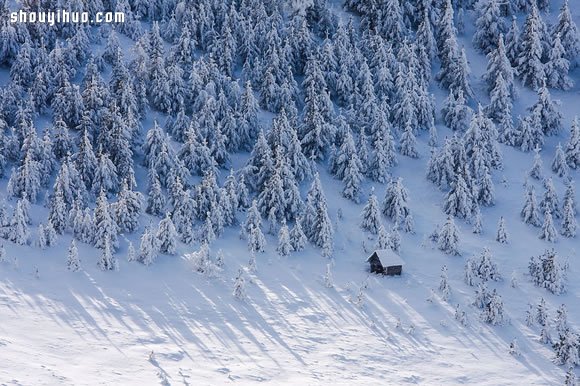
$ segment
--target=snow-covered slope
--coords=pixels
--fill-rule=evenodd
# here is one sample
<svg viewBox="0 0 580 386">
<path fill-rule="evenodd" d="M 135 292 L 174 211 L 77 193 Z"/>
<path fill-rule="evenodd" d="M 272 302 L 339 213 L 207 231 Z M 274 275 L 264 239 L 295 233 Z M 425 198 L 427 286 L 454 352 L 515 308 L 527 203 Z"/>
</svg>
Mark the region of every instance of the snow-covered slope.
<svg viewBox="0 0 580 386">
<path fill-rule="evenodd" d="M 553 245 L 537 238 L 538 230 L 520 221 L 526 172 L 531 168 L 533 155 L 501 144 L 505 168 L 494 172 L 496 205 L 483 210 L 483 233 L 473 235 L 470 224 L 456 220 L 461 233 L 460 256 L 446 256 L 427 239 L 430 233 L 445 221 L 442 192 L 425 178 L 429 151 L 426 132 L 418 140 L 419 160 L 398 155 L 400 164 L 393 169 L 393 175 L 403 177 L 415 223 L 415 233 L 401 233 L 401 256 L 406 263 L 401 277 L 369 275 L 366 260 L 377 240 L 359 228 L 361 210 L 373 186 L 381 202 L 387 186 L 364 179 L 361 205 L 341 197 L 342 183 L 332 177 L 321 163 L 318 167 L 335 233 L 333 260 L 323 259 L 319 249 L 311 247 L 283 258 L 276 253 L 277 238 L 268 234 L 266 252 L 256 254 L 257 271 L 245 270 L 247 299 L 239 300 L 232 295 L 234 280 L 241 266 L 247 267 L 250 256 L 246 241 L 239 238 L 239 227 L 229 227 L 211 246 L 212 257 L 221 249 L 226 267 L 217 277 L 210 278 L 195 271 L 186 256 L 200 246 L 179 244 L 177 256 L 161 256 L 150 266 L 126 261 L 128 239 L 138 246 L 139 234 L 121 236 L 118 271 L 103 272 L 95 265 L 100 251 L 79 242 L 82 271 L 66 271 L 67 249 L 72 238 L 67 234 L 59 238 L 57 246 L 45 250 L 4 242 L 7 261 L 0 264 L 0 384 L 212 384 L 268 382 L 274 384 L 464 384 L 495 385 L 562 384 L 566 368 L 554 365 L 552 347 L 539 341 L 540 326 L 527 326 L 524 316 L 530 302 L 535 306 L 541 297 L 545 298 L 552 318 L 560 303 L 567 306 L 570 326 L 580 329 L 580 263 L 578 238 L 561 238 Z M 472 305 L 475 289 L 463 281 L 465 261 L 488 247 L 504 279 L 490 284 L 502 297 L 510 323 L 494 327 L 479 320 L 480 310 Z M 569 264 L 567 293 L 557 296 L 533 285 L 528 274 L 529 258 L 553 247 Z M 567 141 L 568 129 L 580 105 L 580 68 L 571 74 L 577 85 L 567 92 L 552 91 L 553 98 L 561 101 L 565 131 L 557 137 L 548 137 L 542 156 L 546 175 L 552 176 L 560 198 L 564 192 L 564 181 L 548 169 L 558 143 Z M 471 47 L 473 16 L 468 13 L 465 34 L 460 38 L 466 49 L 472 70 L 472 85 L 480 102 L 488 103 L 482 76 L 488 61 Z M 534 92 L 522 87 L 514 105 L 515 117 L 538 99 Z M 438 290 L 442 265 L 447 265 L 451 295 L 446 301 Z M 500 215 L 505 218 L 510 242 L 502 245 L 494 240 Z M 447 94 L 434 82 L 431 86 L 438 113 Z M 35 225 L 47 217 L 47 209 L 34 204 Z M 438 118 L 437 125 L 440 140 L 453 134 Z M 518 356 L 509 355 L 509 344 L 516 338 L 522 353 Z M 469 320 L 464 326 L 455 318 L 457 304 Z M 248 154 L 234 155 L 233 167 L 242 167 Z M 561 1 L 554 1 L 548 20 L 555 20 Z M 330 262 L 333 287 L 327 287 L 324 275 Z M 539 181 L 529 181 L 539 195 L 545 190 Z M 0 197 L 5 197 L 6 179 L 0 180 Z M 580 25 L 580 9 L 571 8 L 575 19 Z M 137 170 L 137 180 L 146 180 L 145 170 Z M 393 223 L 383 217 L 383 223 L 390 228 Z M 571 177 L 578 180 L 578 171 L 571 171 Z M 151 125 L 153 113 L 143 126 Z M 511 286 L 512 275 L 519 285 Z M 143 216 L 144 226 L 150 217 Z"/>
</svg>

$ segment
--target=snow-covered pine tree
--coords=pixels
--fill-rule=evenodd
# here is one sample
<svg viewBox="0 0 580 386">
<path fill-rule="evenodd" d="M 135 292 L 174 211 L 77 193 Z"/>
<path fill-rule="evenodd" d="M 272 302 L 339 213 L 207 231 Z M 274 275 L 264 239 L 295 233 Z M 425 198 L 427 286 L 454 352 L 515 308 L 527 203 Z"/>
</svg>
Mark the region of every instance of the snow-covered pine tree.
<svg viewBox="0 0 580 386">
<path fill-rule="evenodd" d="M 377 234 L 381 225 L 379 204 L 377 199 L 374 193 L 374 188 L 373 188 L 370 195 L 366 205 L 363 208 L 361 215 L 361 228 L 373 234 Z"/>
<path fill-rule="evenodd" d="M 483 222 L 482 215 L 481 211 L 478 205 L 474 215 L 473 216 L 473 222 L 472 233 L 477 234 L 481 234 L 483 230 L 483 227 L 482 220 Z"/>
<path fill-rule="evenodd" d="M 132 262 L 137 260 L 137 257 L 134 245 L 133 244 L 131 241 L 129 241 L 127 249 L 127 260 L 128 262 Z"/>
<path fill-rule="evenodd" d="M 292 245 L 288 228 L 287 223 L 286 225 L 285 220 L 282 225 L 278 234 L 278 245 L 276 250 L 280 256 L 285 256 L 289 255 L 292 250 Z"/>
<path fill-rule="evenodd" d="M 440 293 L 441 291 L 442 299 L 445 301 L 449 300 L 449 298 L 451 294 L 451 288 L 449 284 L 448 279 L 447 269 L 446 265 L 443 265 L 441 269 L 440 281 L 439 288 Z"/>
<path fill-rule="evenodd" d="M 41 249 L 46 249 L 48 245 L 46 238 L 45 225 L 43 224 L 39 224 L 37 231 L 37 237 L 36 246 Z"/>
<path fill-rule="evenodd" d="M 560 205 L 556 190 L 551 177 L 543 181 L 546 190 L 540 203 L 540 209 L 544 212 L 549 211 L 557 219 L 561 218 Z"/>
<path fill-rule="evenodd" d="M 166 199 L 163 193 L 161 185 L 158 177 L 156 172 L 152 169 L 150 169 L 149 174 L 149 184 L 147 202 L 146 213 L 156 216 L 160 217 L 164 213 L 166 204 Z"/>
<path fill-rule="evenodd" d="M 506 229 L 505 220 L 503 216 L 501 216 L 499 221 L 498 226 L 496 237 L 496 241 L 500 243 L 505 244 L 509 242 L 509 237 Z"/>
<path fill-rule="evenodd" d="M 555 228 L 551 212 L 548 208 L 544 214 L 544 222 L 541 230 L 539 234 L 539 238 L 545 240 L 549 242 L 555 242 L 557 239 L 557 232 Z"/>
<path fill-rule="evenodd" d="M 499 35 L 505 32 L 506 28 L 504 20 L 501 16 L 499 2 L 498 0 L 479 0 L 476 6 L 478 16 L 475 23 L 476 30 L 473 36 L 473 45 L 478 49 L 484 53 L 488 53 L 495 49 L 498 41 Z"/>
<path fill-rule="evenodd" d="M 522 219 L 526 224 L 530 224 L 537 227 L 541 225 L 539 213 L 538 206 L 535 193 L 535 189 L 533 185 L 528 185 L 525 196 L 525 202 L 523 207 L 520 213 Z"/>
<path fill-rule="evenodd" d="M 566 57 L 566 53 L 561 41 L 560 35 L 556 33 L 549 55 L 549 60 L 545 66 L 545 70 L 546 82 L 549 87 L 565 90 L 570 89 L 574 83 L 568 75 L 570 67 L 570 62 Z"/>
<path fill-rule="evenodd" d="M 544 84 L 538 90 L 538 99 L 536 103 L 528 109 L 533 113 L 537 113 L 539 117 L 540 128 L 544 134 L 549 136 L 558 134 L 562 128 L 562 115 L 558 107 L 560 103 L 552 100 L 549 90 Z"/>
<path fill-rule="evenodd" d="M 147 226 L 141 236 L 140 242 L 139 253 L 137 260 L 141 263 L 145 265 L 150 265 L 156 260 L 158 252 L 157 239 L 149 226 Z"/>
<path fill-rule="evenodd" d="M 177 238 L 177 232 L 173 222 L 168 212 L 165 218 L 160 221 L 157 232 L 155 236 L 157 240 L 158 251 L 163 254 L 173 255 L 176 254 Z"/>
<path fill-rule="evenodd" d="M 459 231 L 452 217 L 450 215 L 441 229 L 439 233 L 438 242 L 438 249 L 442 251 L 447 254 L 454 255 L 460 255 L 458 248 L 459 244 Z"/>
<path fill-rule="evenodd" d="M 484 75 L 484 79 L 487 83 L 488 87 L 488 92 L 492 93 L 493 90 L 499 88 L 501 83 L 501 87 L 506 89 L 510 98 L 514 98 L 517 94 L 517 93 L 514 81 L 514 70 L 510 62 L 504 43 L 503 35 L 500 34 L 498 40 L 496 49 L 488 54 L 488 62 L 486 72 Z M 502 81 L 497 81 L 501 74 Z"/>
<path fill-rule="evenodd" d="M 528 173 L 529 176 L 537 180 L 541 180 L 543 177 L 543 164 L 542 159 L 540 155 L 540 149 L 541 148 L 537 147 L 534 150 L 535 153 L 534 158 L 534 162 L 532 167 Z"/>
<path fill-rule="evenodd" d="M 518 73 L 522 78 L 523 84 L 535 90 L 540 88 L 544 82 L 545 76 L 544 65 L 542 61 L 543 55 L 544 38 L 543 33 L 545 26 L 543 21 L 534 2 L 524 24 L 524 28 L 520 37 L 520 52 L 518 57 L 516 66 Z"/>
<path fill-rule="evenodd" d="M 401 136 L 400 141 L 400 151 L 402 155 L 407 156 L 411 158 L 418 158 L 419 154 L 417 150 L 417 144 L 415 135 L 413 131 L 413 128 L 410 122 L 408 121 Z"/>
<path fill-rule="evenodd" d="M 462 175 L 459 174 L 451 190 L 447 194 L 445 199 L 444 210 L 446 214 L 463 218 L 468 218 L 471 213 L 473 206 L 473 196 L 471 190 L 468 188 Z"/>
<path fill-rule="evenodd" d="M 568 175 L 569 169 L 566 161 L 566 157 L 564 152 L 560 143 L 559 143 L 556 149 L 555 155 L 553 160 L 551 166 L 552 171 L 559 177 L 563 177 Z"/>
<path fill-rule="evenodd" d="M 105 239 L 105 241 L 98 260 L 97 265 L 100 269 L 104 271 L 109 270 L 118 270 L 118 264 L 117 260 L 113 254 L 111 243 L 109 239 Z"/>
<path fill-rule="evenodd" d="M 104 249 L 106 245 L 111 253 L 113 251 L 118 247 L 118 227 L 116 223 L 113 219 L 110 213 L 110 207 L 106 197 L 105 191 L 101 189 L 101 193 L 97 199 L 96 207 L 94 211 L 94 217 L 93 221 L 95 230 L 93 243 L 96 248 Z M 113 266 L 106 265 L 107 269 L 113 269 Z"/>
<path fill-rule="evenodd" d="M 570 136 L 566 145 L 565 152 L 566 156 L 566 160 L 569 167 L 575 170 L 580 168 L 580 122 L 577 117 L 573 120 L 570 132 Z"/>
<path fill-rule="evenodd" d="M 76 241 L 73 239 L 68 249 L 67 260 L 67 269 L 70 271 L 75 272 L 81 269 L 80 260 L 78 254 L 78 250 L 76 245 Z"/>
<path fill-rule="evenodd" d="M 29 243 L 30 233 L 28 223 L 28 217 L 25 199 L 19 199 L 14 210 L 11 221 L 10 222 L 9 239 L 13 242 L 19 245 L 25 245 Z"/>
<path fill-rule="evenodd" d="M 393 226 L 390 233 L 389 234 L 389 239 L 388 243 L 391 249 L 396 252 L 399 253 L 401 249 L 401 237 L 397 226 Z"/>
<path fill-rule="evenodd" d="M 361 190 L 361 184 L 363 179 L 362 170 L 362 164 L 354 152 L 354 156 L 348 160 L 345 170 L 344 174 L 343 181 L 344 186 L 342 191 L 342 195 L 358 204 Z"/>
<path fill-rule="evenodd" d="M 514 14 L 512 17 L 512 22 L 505 36 L 506 54 L 513 68 L 517 68 L 519 61 L 519 56 L 521 51 L 520 40 L 520 31 L 518 25 L 517 19 Z"/>
<path fill-rule="evenodd" d="M 578 63 L 578 54 L 580 54 L 580 40 L 577 27 L 572 17 L 569 6 L 568 0 L 565 0 L 560 10 L 558 21 L 552 32 L 552 41 L 554 41 L 556 36 L 560 35 L 561 42 L 565 53 L 565 57 L 570 63 L 573 69 Z"/>
<path fill-rule="evenodd" d="M 540 119 L 541 120 L 540 112 L 537 110 L 532 112 L 532 114 L 523 118 L 518 116 L 518 124 L 513 134 L 509 136 L 505 142 L 514 146 L 519 147 L 523 152 L 528 152 L 537 148 L 541 148 L 544 144 L 544 136 L 542 132 Z"/>
<path fill-rule="evenodd" d="M 403 185 L 401 177 L 390 181 L 387 187 L 384 199 L 382 205 L 382 213 L 384 214 L 394 222 L 396 226 L 402 225 L 404 220 L 410 213 L 408 201 L 409 201 L 409 195 L 407 190 Z"/>
<path fill-rule="evenodd" d="M 576 220 L 573 206 L 573 202 L 570 200 L 566 200 L 564 204 L 563 213 L 562 227 L 561 234 L 565 237 L 572 238 L 576 236 L 576 232 L 578 225 Z"/>
<path fill-rule="evenodd" d="M 245 300 L 246 298 L 245 285 L 244 272 L 243 268 L 240 268 L 234 282 L 233 296 L 237 299 L 240 300 Z"/>
<path fill-rule="evenodd" d="M 290 240 L 291 246 L 293 251 L 302 251 L 305 247 L 308 240 L 302 229 L 302 222 L 300 218 L 297 218 L 295 224 L 290 232 Z"/>
</svg>

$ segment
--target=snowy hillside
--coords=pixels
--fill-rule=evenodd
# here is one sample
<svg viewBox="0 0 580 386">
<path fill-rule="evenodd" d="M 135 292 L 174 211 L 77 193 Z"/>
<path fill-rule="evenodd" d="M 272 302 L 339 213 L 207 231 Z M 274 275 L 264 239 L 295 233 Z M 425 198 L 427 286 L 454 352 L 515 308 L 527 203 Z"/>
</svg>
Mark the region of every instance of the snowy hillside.
<svg viewBox="0 0 580 386">
<path fill-rule="evenodd" d="M 279 0 L 105 0 L 81 2 L 64 0 L 61 9 L 124 12 L 126 22 L 94 25 L 10 22 L 12 11 L 57 11 L 55 2 L 4 2 L 0 12 L 0 385 L 73 384 L 379 384 L 576 385 L 580 370 L 580 262 L 577 223 L 580 152 L 580 43 L 576 25 L 580 23 L 580 7 L 557 0 L 338 0 L 283 1 Z M 366 259 L 377 249 L 390 249 L 403 260 L 402 276 L 371 274 Z"/>
</svg>

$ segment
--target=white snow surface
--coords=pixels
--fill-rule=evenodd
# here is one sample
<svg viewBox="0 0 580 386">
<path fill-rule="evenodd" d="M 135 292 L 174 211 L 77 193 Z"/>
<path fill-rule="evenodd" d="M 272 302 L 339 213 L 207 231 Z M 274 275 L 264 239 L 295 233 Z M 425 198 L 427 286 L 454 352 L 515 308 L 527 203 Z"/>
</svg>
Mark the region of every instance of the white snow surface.
<svg viewBox="0 0 580 386">
<path fill-rule="evenodd" d="M 257 273 L 246 273 L 246 301 L 232 297 L 233 280 L 240 266 L 247 265 L 250 255 L 236 228 L 229 228 L 211 247 L 212 255 L 222 248 L 226 266 L 219 278 L 209 279 L 192 270 L 183 256 L 199 247 L 180 245 L 178 257 L 161 256 L 151 267 L 126 261 L 127 241 L 121 236 L 119 272 L 101 272 L 96 266 L 97 250 L 78 243 L 83 270 L 75 273 L 66 271 L 66 253 L 71 236 L 60 237 L 58 246 L 44 251 L 31 246 L 21 247 L 5 242 L 9 262 L 0 264 L 0 384 L 15 385 L 151 384 L 196 385 L 272 383 L 277 384 L 419 384 L 536 385 L 563 384 L 565 369 L 552 363 L 554 350 L 538 341 L 539 328 L 526 326 L 524 315 L 528 302 L 535 305 L 544 296 L 552 313 L 563 302 L 568 308 L 570 325 L 580 329 L 579 240 L 561 238 L 553 245 L 537 239 L 538 229 L 523 224 L 519 217 L 524 191 L 524 174 L 531 166 L 533 153 L 524 153 L 502 145 L 505 168 L 494 174 L 497 198 L 495 207 L 482 209 L 484 229 L 482 235 L 471 234 L 471 226 L 459 220 L 462 256 L 446 256 L 426 241 L 429 233 L 446 219 L 442 209 L 443 194 L 424 178 L 429 152 L 426 133 L 418 139 L 421 158 L 415 160 L 400 156 L 394 175 L 402 177 L 411 197 L 410 207 L 416 223 L 415 234 L 402 234 L 401 257 L 406 263 L 402 277 L 369 276 L 366 260 L 376 242 L 358 228 L 362 207 L 372 185 L 367 179 L 363 203 L 357 205 L 339 196 L 342 185 L 318 165 L 335 230 L 335 250 L 332 262 L 334 288 L 326 288 L 323 277 L 328 261 L 313 247 L 280 259 L 275 252 L 276 238 L 267 234 L 267 251 L 257 255 Z M 504 326 L 491 326 L 479 321 L 479 310 L 471 305 L 475 290 L 462 282 L 465 260 L 489 247 L 505 280 L 488 285 L 500 293 L 512 323 Z M 553 246 L 570 264 L 567 294 L 557 296 L 532 285 L 526 272 L 529 258 Z M 560 136 L 548 138 L 542 154 L 546 175 L 552 175 L 561 200 L 564 189 L 563 181 L 548 170 L 557 144 L 567 139 L 569 125 L 580 104 L 580 69 L 571 74 L 577 85 L 568 92 L 551 91 L 553 98 L 561 100 L 566 129 Z M 466 22 L 464 42 L 472 70 L 472 83 L 482 103 L 487 103 L 481 76 L 487 63 L 484 57 L 471 48 L 472 23 Z M 441 265 L 447 265 L 452 295 L 447 303 L 437 296 L 434 302 L 426 302 L 432 288 L 437 292 Z M 521 87 L 514 114 L 520 114 L 537 99 L 535 93 Z M 495 242 L 495 233 L 500 214 L 505 218 L 511 241 L 506 245 Z M 469 325 L 464 327 L 453 318 L 456 304 L 468 314 Z M 509 343 L 516 337 L 523 355 L 515 357 L 508 353 Z M 446 93 L 433 83 L 432 88 L 439 109 Z M 36 219 L 46 219 L 46 208 L 33 206 Z M 554 20 L 561 2 L 554 0 L 549 20 Z M 377 196 L 382 200 L 386 186 L 374 183 Z M 248 154 L 234 156 L 234 166 L 241 166 Z M 361 305 L 354 301 L 362 285 L 365 299 Z M 580 8 L 570 4 L 576 21 L 580 25 Z M 438 122 L 440 140 L 451 133 Z M 512 289 L 509 278 L 514 272 L 520 285 Z M 5 198 L 5 179 L 0 182 L 0 198 Z M 540 183 L 533 180 L 539 197 L 544 191 Z M 138 247 L 138 234 L 127 236 Z M 384 225 L 393 225 L 383 216 Z M 578 170 L 571 175 L 578 181 Z M 344 218 L 336 216 L 340 208 Z"/>
</svg>

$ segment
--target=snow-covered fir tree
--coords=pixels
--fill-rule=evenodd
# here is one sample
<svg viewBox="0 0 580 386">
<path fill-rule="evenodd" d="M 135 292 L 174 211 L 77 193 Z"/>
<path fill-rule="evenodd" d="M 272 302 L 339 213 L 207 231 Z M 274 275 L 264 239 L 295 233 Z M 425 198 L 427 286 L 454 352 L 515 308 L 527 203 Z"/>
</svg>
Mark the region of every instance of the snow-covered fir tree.
<svg viewBox="0 0 580 386">
<path fill-rule="evenodd" d="M 245 300 L 246 298 L 245 285 L 244 272 L 243 268 L 240 268 L 234 282 L 233 296 L 237 299 L 240 300 Z"/>
<path fill-rule="evenodd" d="M 447 266 L 443 265 L 441 269 L 440 281 L 439 288 L 443 300 L 446 301 L 448 300 L 451 294 L 451 289 L 448 281 Z"/>
<path fill-rule="evenodd" d="M 75 272 L 81 269 L 81 265 L 75 240 L 73 239 L 68 249 L 67 260 L 67 269 L 70 271 Z"/>
<path fill-rule="evenodd" d="M 555 228 L 551 212 L 548 208 L 544 213 L 544 221 L 539 234 L 539 238 L 553 243 L 557 240 L 557 232 Z"/>
<path fill-rule="evenodd" d="M 530 224 L 537 227 L 541 224 L 540 220 L 539 209 L 535 193 L 535 189 L 533 185 L 529 185 L 526 189 L 525 200 L 524 205 L 520 213 L 521 217 L 525 224 Z"/>
<path fill-rule="evenodd" d="M 549 60 L 545 66 L 545 72 L 546 82 L 549 87 L 566 90 L 573 86 L 573 81 L 568 75 L 570 66 L 570 62 L 566 57 L 566 53 L 561 41 L 560 35 L 556 33 L 549 55 Z"/>
<path fill-rule="evenodd" d="M 552 171 L 559 177 L 568 176 L 569 169 L 566 160 L 565 154 L 562 148 L 561 144 L 558 144 L 551 166 Z"/>
<path fill-rule="evenodd" d="M 447 254 L 454 255 L 459 255 L 459 231 L 452 217 L 448 217 L 445 223 L 441 229 L 438 235 L 438 249 L 442 251 Z"/>
<path fill-rule="evenodd" d="M 566 200 L 564 204 L 563 212 L 562 227 L 561 233 L 564 237 L 571 238 L 575 237 L 578 226 L 577 221 L 575 217 L 575 213 L 572 200 Z"/>
<path fill-rule="evenodd" d="M 518 56 L 516 66 L 518 73 L 522 78 L 523 84 L 533 89 L 537 89 L 541 87 L 545 78 L 545 67 L 542 61 L 544 50 L 543 32 L 545 28 L 544 22 L 535 4 L 533 4 L 530 12 L 527 16 L 522 33 L 520 37 L 520 52 Z"/>
<path fill-rule="evenodd" d="M 555 37 L 559 36 L 565 55 L 564 57 L 568 60 L 573 67 L 577 66 L 578 62 L 578 54 L 580 54 L 580 39 L 577 27 L 571 14 L 568 0 L 564 0 L 558 16 L 558 22 L 554 27 L 552 31 L 552 41 L 555 41 Z"/>
<path fill-rule="evenodd" d="M 106 245 L 113 252 L 118 246 L 118 227 L 110 212 L 110 206 L 107 200 L 104 190 L 101 190 L 94 213 L 93 223 L 94 225 L 94 247 L 104 249 Z"/>
<path fill-rule="evenodd" d="M 280 256 L 285 256 L 289 255 L 292 250 L 292 246 L 289 232 L 288 227 L 284 221 L 278 235 L 278 245 L 276 250 Z"/>
<path fill-rule="evenodd" d="M 159 222 L 159 225 L 155 236 L 157 239 L 157 246 L 160 253 L 172 255 L 176 254 L 177 238 L 177 232 L 174 224 L 168 213 L 165 218 Z"/>
<path fill-rule="evenodd" d="M 541 180 L 543 177 L 543 163 L 542 159 L 540 155 L 540 150 L 541 150 L 538 146 L 534 151 L 535 153 L 534 158 L 534 162 L 532 166 L 532 167 L 528 173 L 529 176 L 537 180 Z"/>
<path fill-rule="evenodd" d="M 158 250 L 157 239 L 155 235 L 152 231 L 150 227 L 146 227 L 142 235 L 140 240 L 139 253 L 137 259 L 140 262 L 145 265 L 151 265 L 156 259 L 158 254 Z"/>
<path fill-rule="evenodd" d="M 506 27 L 503 19 L 500 14 L 500 2 L 497 0 L 480 0 L 476 5 L 478 17 L 475 23 L 476 31 L 473 37 L 473 43 L 475 47 L 485 53 L 492 51 L 496 46 L 500 34 L 505 32 Z"/>
<path fill-rule="evenodd" d="M 370 195 L 366 205 L 363 208 L 361 215 L 361 228 L 373 234 L 377 234 L 381 225 L 380 222 L 380 213 L 379 204 L 377 199 L 374 193 L 374 188 L 373 188 Z"/>
<path fill-rule="evenodd" d="M 291 246 L 293 251 L 302 251 L 305 247 L 307 243 L 308 239 L 302 229 L 302 221 L 298 218 L 295 224 L 290 232 L 290 240 Z"/>
<path fill-rule="evenodd" d="M 545 84 L 538 88 L 538 100 L 534 105 L 530 107 L 531 114 L 537 113 L 539 116 L 540 127 L 544 135 L 556 135 L 562 130 L 562 115 L 558 107 L 560 103 L 557 101 L 552 100 L 551 95 Z"/>
<path fill-rule="evenodd" d="M 387 187 L 384 199 L 382 205 L 382 213 L 392 220 L 398 226 L 402 225 L 406 217 L 410 214 L 409 203 L 409 194 L 402 182 L 402 178 L 399 177 L 390 181 Z"/>
<path fill-rule="evenodd" d="M 499 221 L 498 223 L 498 227 L 496 235 L 496 241 L 502 244 L 505 244 L 509 242 L 509 236 L 506 227 L 505 220 L 503 216 L 501 216 Z"/>
<path fill-rule="evenodd" d="M 560 204 L 556 190 L 552 179 L 548 177 L 548 179 L 544 181 L 545 191 L 542 199 L 540 203 L 540 209 L 544 212 L 549 211 L 556 218 L 561 218 Z"/>
</svg>

